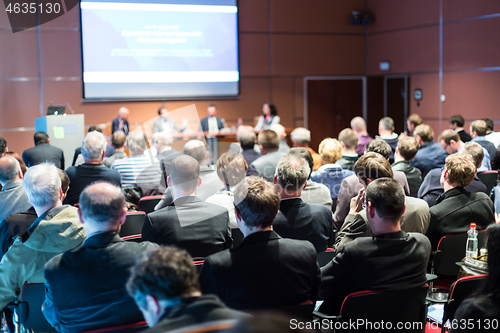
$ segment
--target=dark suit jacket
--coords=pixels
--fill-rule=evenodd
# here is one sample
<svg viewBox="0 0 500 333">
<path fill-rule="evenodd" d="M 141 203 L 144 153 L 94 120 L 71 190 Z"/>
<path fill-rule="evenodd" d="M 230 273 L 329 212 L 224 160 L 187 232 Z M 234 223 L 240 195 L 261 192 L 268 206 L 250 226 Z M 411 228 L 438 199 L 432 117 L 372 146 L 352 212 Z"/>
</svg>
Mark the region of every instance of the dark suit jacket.
<svg viewBox="0 0 500 333">
<path fill-rule="evenodd" d="M 392 167 L 393 171 L 400 171 L 405 173 L 408 183 L 410 190 L 410 196 L 417 197 L 417 194 L 423 180 L 421 171 L 417 168 L 412 166 L 411 167 L 409 162 L 405 160 L 393 163 Z"/>
<path fill-rule="evenodd" d="M 150 241 L 162 245 L 173 245 L 185 249 L 194 257 L 205 257 L 211 254 L 230 248 L 232 244 L 232 238 L 228 211 L 224 207 L 202 201 L 196 196 L 179 197 L 170 205 L 147 215 L 142 230 L 142 240 Z"/>
<path fill-rule="evenodd" d="M 331 210 L 325 206 L 316 204 L 310 204 L 306 203 L 299 198 L 281 200 L 279 212 L 273 222 L 273 230 L 283 238 L 287 238 L 310 241 L 318 252 L 324 251 L 328 247 L 333 231 L 333 222 Z"/>
<path fill-rule="evenodd" d="M 61 332 L 77 332 L 135 322 L 143 320 L 142 314 L 131 297 L 127 293 L 125 286 L 130 274 L 129 269 L 143 252 L 154 249 L 157 245 L 149 243 L 124 242 L 116 233 L 110 232 L 92 235 L 85 240 L 83 247 L 74 252 L 67 252 L 57 256 L 45 265 L 46 299 L 43 311 L 49 323 Z"/>
<path fill-rule="evenodd" d="M 265 154 L 255 160 L 249 167 L 247 172 L 247 176 L 260 176 L 267 180 L 271 182 L 273 181 L 274 176 L 279 159 L 285 154 L 277 150 L 276 151 L 272 151 Z"/>
<path fill-rule="evenodd" d="M 476 223 L 477 230 L 483 230 L 489 225 L 495 223 L 493 202 L 485 193 L 471 193 L 462 188 L 456 187 L 439 196 L 434 206 L 430 208 L 431 217 L 429 227 L 426 233 L 431 242 L 433 250 L 435 250 L 442 236 L 449 234 L 462 233 L 469 231 L 471 221 Z"/>
<path fill-rule="evenodd" d="M 8 250 L 13 243 L 16 236 L 24 234 L 35 221 L 38 217 L 33 207 L 31 207 L 26 211 L 13 214 L 10 215 L 1 222 L 0 227 L 0 261 L 3 256 Z"/>
<path fill-rule="evenodd" d="M 275 231 L 264 231 L 251 234 L 244 238 L 241 244 L 236 247 L 210 256 L 206 258 L 200 274 L 200 283 L 204 294 L 216 294 L 228 306 L 234 309 L 268 309 L 296 305 L 309 300 L 316 301 L 321 277 L 319 267 L 316 260 L 316 251 L 310 242 L 281 238 Z"/>
<path fill-rule="evenodd" d="M 319 296 L 326 300 L 320 310 L 328 314 L 338 314 L 339 306 L 346 295 L 353 292 L 365 290 L 391 290 L 404 289 L 422 286 L 426 283 L 426 271 L 431 249 L 429 241 L 423 234 L 399 232 L 384 234 L 376 236 L 359 238 L 345 245 L 339 252 L 332 261 L 321 269 L 322 281 Z"/>
<path fill-rule="evenodd" d="M 466 132 L 462 128 L 462 130 L 457 131 L 457 133 L 459 136 L 462 142 L 466 143 L 472 140 L 472 139 L 471 135 Z"/>
<path fill-rule="evenodd" d="M 444 166 L 445 160 L 448 155 L 444 150 L 440 144 L 433 141 L 424 143 L 417 152 L 415 157 L 410 163 L 410 165 L 416 167 L 421 171 L 423 176 L 429 171 L 435 168 L 439 168 Z"/>
<path fill-rule="evenodd" d="M 259 152 L 258 152 L 253 149 L 245 149 L 247 150 L 243 150 L 242 154 L 249 167 L 255 160 L 261 156 Z"/>
<path fill-rule="evenodd" d="M 119 119 L 117 118 L 112 121 L 112 134 L 119 129 Z M 125 121 L 124 124 L 123 132 L 127 135 L 129 134 L 129 125 L 128 121 Z"/>
<path fill-rule="evenodd" d="M 200 122 L 200 127 L 201 131 L 206 132 L 210 131 L 209 130 L 209 128 L 208 121 L 209 117 L 204 117 L 206 118 L 202 118 Z M 223 127 L 224 129 L 224 124 L 222 120 L 222 118 L 216 117 L 218 130 L 221 130 Z"/>
<path fill-rule="evenodd" d="M 47 161 L 52 163 L 60 169 L 64 170 L 65 166 L 64 153 L 60 148 L 55 147 L 48 144 L 40 144 L 36 146 L 28 149 L 23 152 L 22 158 L 28 168 L 33 166 Z"/>
</svg>

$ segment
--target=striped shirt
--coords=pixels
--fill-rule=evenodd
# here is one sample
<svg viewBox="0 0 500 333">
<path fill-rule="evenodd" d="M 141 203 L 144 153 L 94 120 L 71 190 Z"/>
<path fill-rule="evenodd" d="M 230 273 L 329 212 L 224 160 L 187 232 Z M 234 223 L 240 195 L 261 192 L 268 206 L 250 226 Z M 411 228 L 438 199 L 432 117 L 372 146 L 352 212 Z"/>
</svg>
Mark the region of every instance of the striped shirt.
<svg viewBox="0 0 500 333">
<path fill-rule="evenodd" d="M 145 185 L 156 184 L 160 184 L 161 178 L 161 171 L 158 159 L 142 155 L 138 155 L 136 156 L 128 157 L 121 159 L 115 160 L 111 167 L 111 168 L 116 170 L 120 173 L 121 177 L 122 186 L 130 186 L 138 184 Z"/>
</svg>

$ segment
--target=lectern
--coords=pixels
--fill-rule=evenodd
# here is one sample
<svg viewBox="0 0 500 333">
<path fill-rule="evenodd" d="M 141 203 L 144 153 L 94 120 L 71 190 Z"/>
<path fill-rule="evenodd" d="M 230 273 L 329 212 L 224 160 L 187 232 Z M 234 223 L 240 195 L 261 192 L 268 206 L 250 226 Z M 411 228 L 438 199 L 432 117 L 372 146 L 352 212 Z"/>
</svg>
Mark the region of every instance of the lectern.
<svg viewBox="0 0 500 333">
<path fill-rule="evenodd" d="M 76 148 L 81 146 L 81 141 L 84 136 L 84 129 L 85 123 L 84 118 L 84 114 L 66 114 L 62 115 L 50 115 L 35 119 L 35 128 L 36 132 L 41 131 L 47 133 L 50 139 L 50 144 L 63 150 L 65 159 L 65 165 L 70 166 Z"/>
</svg>

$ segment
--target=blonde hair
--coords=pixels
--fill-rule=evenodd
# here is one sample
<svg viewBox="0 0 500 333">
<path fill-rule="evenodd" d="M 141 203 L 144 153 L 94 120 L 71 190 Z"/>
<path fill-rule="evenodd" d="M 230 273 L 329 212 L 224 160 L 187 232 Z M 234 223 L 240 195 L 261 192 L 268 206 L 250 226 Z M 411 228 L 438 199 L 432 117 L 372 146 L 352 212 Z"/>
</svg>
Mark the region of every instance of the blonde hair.
<svg viewBox="0 0 500 333">
<path fill-rule="evenodd" d="M 342 147 L 340 143 L 337 139 L 327 138 L 321 142 L 319 146 L 319 150 L 318 150 L 322 160 L 326 163 L 334 163 L 338 160 L 342 158 Z"/>
<path fill-rule="evenodd" d="M 445 167 L 447 171 L 447 180 L 450 185 L 457 187 L 467 187 L 474 179 L 477 170 L 473 159 L 471 155 L 464 153 L 458 153 L 450 155 L 446 158 L 445 163 Z"/>
</svg>

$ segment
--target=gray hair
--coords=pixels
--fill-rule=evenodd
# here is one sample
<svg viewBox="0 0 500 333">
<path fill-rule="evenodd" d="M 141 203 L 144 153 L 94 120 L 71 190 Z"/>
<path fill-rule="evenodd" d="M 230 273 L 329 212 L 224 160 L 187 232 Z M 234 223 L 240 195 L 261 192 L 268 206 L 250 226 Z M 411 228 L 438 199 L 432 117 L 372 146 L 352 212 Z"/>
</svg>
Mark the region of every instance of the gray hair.
<svg viewBox="0 0 500 333">
<path fill-rule="evenodd" d="M 14 181 L 17 177 L 19 173 L 20 167 L 20 165 L 18 161 L 13 157 L 8 155 L 0 158 L 0 184 L 5 184 Z"/>
<path fill-rule="evenodd" d="M 300 156 L 287 154 L 285 155 L 279 160 L 276 172 L 277 181 L 280 186 L 286 191 L 298 192 L 302 189 L 308 178 L 311 170 L 307 161 Z"/>
<path fill-rule="evenodd" d="M 159 142 L 163 147 L 171 147 L 173 143 L 173 137 L 165 132 L 158 132 L 153 134 L 153 140 L 154 138 L 155 142 Z"/>
<path fill-rule="evenodd" d="M 379 122 L 379 126 L 380 126 L 386 130 L 391 131 L 393 130 L 394 126 L 394 121 L 392 118 L 388 117 L 383 117 Z"/>
<path fill-rule="evenodd" d="M 208 152 L 203 142 L 199 140 L 190 140 L 185 144 L 183 148 L 183 152 L 184 154 L 192 157 L 198 161 L 198 163 L 203 164 L 207 157 Z"/>
<path fill-rule="evenodd" d="M 54 164 L 46 162 L 30 167 L 25 174 L 23 180 L 23 185 L 29 202 L 35 207 L 54 206 L 60 198 L 61 180 L 57 169 Z"/>
<path fill-rule="evenodd" d="M 127 138 L 127 145 L 130 151 L 134 153 L 134 154 L 138 154 L 142 153 L 147 149 L 147 145 L 146 142 L 147 138 L 143 132 L 139 130 L 130 133 Z"/>
<path fill-rule="evenodd" d="M 243 149 L 253 149 L 255 144 L 256 138 L 256 134 L 251 130 L 243 130 L 243 131 L 237 133 L 238 138 L 238 142 L 239 141 L 242 148 Z"/>
<path fill-rule="evenodd" d="M 291 132 L 291 138 L 292 142 L 298 142 L 299 144 L 310 143 L 311 139 L 311 132 L 307 129 L 302 127 L 298 127 Z"/>
<path fill-rule="evenodd" d="M 96 182 L 86 188 L 81 194 L 79 200 L 79 205 L 85 222 L 91 221 L 100 224 L 109 224 L 113 225 L 118 224 L 126 204 L 125 198 L 120 188 L 108 182 Z"/>
<path fill-rule="evenodd" d="M 102 155 L 106 148 L 107 142 L 105 136 L 101 133 L 97 131 L 92 131 L 85 136 L 82 141 L 82 155 L 85 161 L 89 161 L 93 162 L 102 160 Z"/>
</svg>

